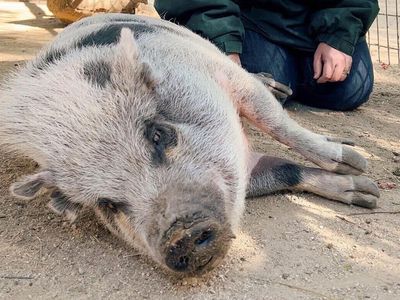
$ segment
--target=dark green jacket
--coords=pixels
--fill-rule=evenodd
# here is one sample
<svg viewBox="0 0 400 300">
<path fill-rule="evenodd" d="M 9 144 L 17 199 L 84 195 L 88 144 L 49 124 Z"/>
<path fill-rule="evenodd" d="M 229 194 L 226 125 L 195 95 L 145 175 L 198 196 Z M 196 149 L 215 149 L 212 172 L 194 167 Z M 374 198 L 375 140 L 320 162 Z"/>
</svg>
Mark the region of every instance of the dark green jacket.
<svg viewBox="0 0 400 300">
<path fill-rule="evenodd" d="M 246 28 L 260 33 L 270 40 L 278 44 L 305 51 L 314 51 L 319 42 L 324 42 L 337 49 L 352 56 L 355 46 L 360 38 L 364 38 L 365 34 L 375 18 L 379 10 L 377 1 L 373 0 L 307 0 L 255 0 L 251 1 L 233 0 L 156 0 L 155 7 L 163 18 L 172 20 L 191 29 L 195 32 L 209 39 L 226 53 L 241 53 L 244 34 Z"/>
</svg>

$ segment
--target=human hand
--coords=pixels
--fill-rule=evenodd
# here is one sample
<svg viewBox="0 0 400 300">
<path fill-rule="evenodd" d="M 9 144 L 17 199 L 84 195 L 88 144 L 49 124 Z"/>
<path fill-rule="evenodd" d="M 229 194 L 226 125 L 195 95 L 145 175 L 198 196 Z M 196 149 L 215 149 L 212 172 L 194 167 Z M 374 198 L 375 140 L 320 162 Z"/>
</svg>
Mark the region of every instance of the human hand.
<svg viewBox="0 0 400 300">
<path fill-rule="evenodd" d="M 233 54 L 229 54 L 228 57 L 233 61 L 239 65 L 241 66 L 241 62 L 239 54 L 235 53 L 231 53 Z"/>
<path fill-rule="evenodd" d="M 272 93 L 281 103 L 284 103 L 288 96 L 292 95 L 294 93 L 293 92 L 290 87 L 287 86 L 279 82 L 275 81 L 272 75 L 268 73 L 262 72 L 261 73 L 253 74 L 256 78 L 262 82 Z"/>
<path fill-rule="evenodd" d="M 314 55 L 313 67 L 314 69 L 314 77 L 317 81 L 317 83 L 321 83 L 343 81 L 346 79 L 350 71 L 352 63 L 352 57 L 332 47 L 325 43 L 320 43 L 318 46 Z"/>
</svg>

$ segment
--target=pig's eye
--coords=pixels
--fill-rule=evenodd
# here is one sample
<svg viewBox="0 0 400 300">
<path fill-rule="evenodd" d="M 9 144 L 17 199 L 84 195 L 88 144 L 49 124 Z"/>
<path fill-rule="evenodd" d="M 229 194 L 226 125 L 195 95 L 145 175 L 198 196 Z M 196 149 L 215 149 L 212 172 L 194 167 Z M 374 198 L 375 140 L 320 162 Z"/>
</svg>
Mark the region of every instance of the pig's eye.
<svg viewBox="0 0 400 300">
<path fill-rule="evenodd" d="M 157 146 L 161 146 L 165 148 L 169 146 L 175 146 L 177 142 L 176 132 L 175 131 L 172 127 L 155 123 L 152 123 L 148 122 L 146 130 L 145 135 L 147 139 L 155 145 Z"/>
<path fill-rule="evenodd" d="M 163 124 L 159 124 L 152 122 L 148 122 L 146 127 L 145 136 L 148 141 L 153 145 L 154 149 L 153 154 L 152 152 L 153 163 L 158 164 L 162 163 L 166 161 L 165 150 L 170 147 L 177 146 L 177 136 L 175 130 L 171 127 Z"/>
<path fill-rule="evenodd" d="M 159 144 L 160 141 L 162 137 L 162 132 L 158 130 L 156 132 L 155 130 L 152 140 L 154 144 Z"/>
<path fill-rule="evenodd" d="M 97 201 L 97 203 L 98 207 L 102 209 L 110 212 L 116 214 L 114 213 L 118 213 L 120 211 L 124 212 L 127 208 L 127 206 L 125 203 L 121 202 L 117 202 L 111 199 L 107 198 L 99 198 Z"/>
</svg>

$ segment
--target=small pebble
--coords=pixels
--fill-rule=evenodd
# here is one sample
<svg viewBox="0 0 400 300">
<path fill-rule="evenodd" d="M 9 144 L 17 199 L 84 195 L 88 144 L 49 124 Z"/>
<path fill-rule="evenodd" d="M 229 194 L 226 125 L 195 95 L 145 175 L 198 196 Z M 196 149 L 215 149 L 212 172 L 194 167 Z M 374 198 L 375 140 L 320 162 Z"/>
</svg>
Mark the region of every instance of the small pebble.
<svg viewBox="0 0 400 300">
<path fill-rule="evenodd" d="M 365 222 L 366 224 L 370 224 L 371 223 L 371 219 L 366 219 Z"/>
<path fill-rule="evenodd" d="M 198 285 L 198 279 L 194 277 L 190 278 L 189 279 L 188 277 L 187 282 L 189 285 L 193 286 L 193 287 Z"/>
<path fill-rule="evenodd" d="M 329 249 L 332 249 L 333 248 L 333 244 L 331 243 L 329 243 L 325 246 Z"/>
<path fill-rule="evenodd" d="M 351 271 L 352 267 L 350 264 L 346 264 L 343 266 L 344 270 L 349 271 Z"/>
<path fill-rule="evenodd" d="M 282 276 L 282 278 L 286 280 L 288 278 L 289 278 L 290 275 L 286 273 L 283 273 Z"/>
<path fill-rule="evenodd" d="M 377 183 L 379 188 L 388 190 L 393 189 L 397 187 L 396 183 L 389 181 L 378 181 Z"/>
</svg>

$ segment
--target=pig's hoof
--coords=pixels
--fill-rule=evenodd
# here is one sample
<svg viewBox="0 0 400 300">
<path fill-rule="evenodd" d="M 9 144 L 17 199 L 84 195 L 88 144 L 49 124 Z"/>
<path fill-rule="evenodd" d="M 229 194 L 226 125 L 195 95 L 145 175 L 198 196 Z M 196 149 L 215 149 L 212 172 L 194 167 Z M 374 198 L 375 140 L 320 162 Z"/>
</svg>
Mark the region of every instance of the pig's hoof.
<svg viewBox="0 0 400 300">
<path fill-rule="evenodd" d="M 367 161 L 363 156 L 348 146 L 344 145 L 352 143 L 348 140 L 341 140 L 342 144 L 338 143 L 331 138 L 323 137 L 322 143 L 315 144 L 312 148 L 297 148 L 297 150 L 310 160 L 317 164 L 322 168 L 328 171 L 348 175 L 359 175 L 365 171 L 367 167 Z"/>
<path fill-rule="evenodd" d="M 377 186 L 373 181 L 368 178 L 364 176 L 353 176 L 353 189 L 345 191 L 347 197 L 350 196 L 351 202 L 348 204 L 351 204 L 367 208 L 376 208 L 377 204 L 377 201 L 380 196 L 379 190 Z"/>
<path fill-rule="evenodd" d="M 354 150 L 349 147 L 343 145 L 342 150 L 342 156 L 341 161 L 337 161 L 337 166 L 331 171 L 333 171 L 340 174 L 347 174 L 358 175 L 366 171 L 367 166 L 367 162 L 365 158 L 360 154 Z"/>
</svg>

